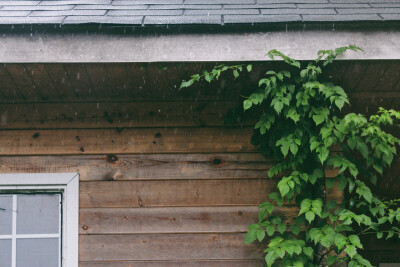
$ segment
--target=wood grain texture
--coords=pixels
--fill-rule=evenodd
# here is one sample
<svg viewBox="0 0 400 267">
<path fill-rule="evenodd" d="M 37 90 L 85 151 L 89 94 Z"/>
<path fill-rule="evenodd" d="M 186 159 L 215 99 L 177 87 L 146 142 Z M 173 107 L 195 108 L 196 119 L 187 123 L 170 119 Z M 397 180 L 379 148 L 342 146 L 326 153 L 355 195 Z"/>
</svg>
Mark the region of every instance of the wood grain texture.
<svg viewBox="0 0 400 267">
<path fill-rule="evenodd" d="M 80 229 L 80 234 L 124 234 L 157 233 L 221 233 L 244 232 L 248 232 L 248 225 L 258 222 L 258 210 L 257 206 L 242 206 L 238 207 L 179 207 L 157 208 L 110 208 L 80 209 L 80 215 L 79 219 Z M 281 208 L 276 208 L 275 214 L 281 216 L 287 221 L 291 221 L 298 213 L 298 209 L 294 207 L 283 207 Z"/>
<path fill-rule="evenodd" d="M 249 180 L 177 180 L 143 181 L 113 181 L 91 182 L 80 182 L 80 208 L 107 208 L 122 207 L 126 208 L 139 207 L 198 206 L 247 205 L 258 205 L 262 202 L 267 200 L 269 193 L 276 190 L 276 180 L 270 179 L 253 179 Z"/>
<path fill-rule="evenodd" d="M 138 128 L 96 129 L 36 130 L 20 130 L 0 131 L 0 155 L 51 155 L 84 154 L 153 153 L 203 153 L 240 152 L 254 152 L 258 150 L 251 143 L 252 128 L 243 128 L 215 127 L 213 128 Z"/>
<path fill-rule="evenodd" d="M 264 260 L 188 260 L 186 261 L 134 261 L 114 262 L 116 261 L 108 262 L 80 262 L 78 266 L 85 267 L 245 267 L 261 267 L 265 266 Z"/>
<path fill-rule="evenodd" d="M 229 110 L 241 104 L 233 101 L 184 101 L 176 102 L 106 102 L 74 103 L 30 103 L 8 104 L 0 104 L 0 113 L 3 117 L 0 127 L 2 129 L 44 129 L 49 128 L 53 129 L 60 128 L 105 128 L 128 127 L 183 127 L 224 126 L 224 120 Z M 253 125 L 257 120 L 253 119 L 241 121 L 237 119 L 239 125 Z"/>
<path fill-rule="evenodd" d="M 241 95 L 248 95 L 250 89 L 257 88 L 258 79 L 267 70 L 277 70 L 285 68 L 281 61 L 274 62 L 253 62 L 253 71 L 249 73 L 243 72 L 238 79 L 233 80 L 231 72 L 223 73 L 218 81 L 212 83 L 200 82 L 185 90 L 178 90 L 181 81 L 188 78 L 192 75 L 213 68 L 214 62 L 176 63 L 90 63 L 62 64 L 58 63 L 34 64 L 7 64 L 5 68 L 0 69 L 1 84 L 0 89 L 6 97 L 0 100 L 4 103 L 42 101 L 57 101 L 78 102 L 108 100 L 165 101 L 188 100 L 192 101 L 201 100 L 239 100 Z M 400 68 L 400 63 L 393 60 L 377 61 L 339 61 L 332 64 L 324 71 L 324 80 L 331 81 L 345 88 L 347 92 L 369 92 L 374 91 L 385 92 L 398 91 L 399 87 L 397 74 Z M 2 75 L 3 69 L 7 71 L 8 75 Z M 14 93 L 16 88 L 19 93 Z"/>
<path fill-rule="evenodd" d="M 244 245 L 244 234 L 158 234 L 136 235 L 81 235 L 79 241 L 79 261 L 109 261 L 114 260 L 118 261 L 125 260 L 196 260 L 200 259 L 215 260 L 248 259 L 261 259 L 262 255 L 262 248 L 255 245 Z"/>
<path fill-rule="evenodd" d="M 213 153 L 207 154 L 171 154 L 107 155 L 36 156 L 26 156 L 0 157 L 0 173 L 26 173 L 79 172 L 81 181 L 116 180 L 183 179 L 229 179 L 266 178 L 268 169 L 272 166 L 271 160 L 264 157 L 259 153 Z"/>
<path fill-rule="evenodd" d="M 377 264 L 382 263 L 394 263 L 396 267 L 400 265 L 400 250 L 396 251 L 386 250 L 382 249 L 380 250 L 360 250 L 360 254 L 371 262 L 371 264 L 375 266 L 380 266 Z"/>
</svg>

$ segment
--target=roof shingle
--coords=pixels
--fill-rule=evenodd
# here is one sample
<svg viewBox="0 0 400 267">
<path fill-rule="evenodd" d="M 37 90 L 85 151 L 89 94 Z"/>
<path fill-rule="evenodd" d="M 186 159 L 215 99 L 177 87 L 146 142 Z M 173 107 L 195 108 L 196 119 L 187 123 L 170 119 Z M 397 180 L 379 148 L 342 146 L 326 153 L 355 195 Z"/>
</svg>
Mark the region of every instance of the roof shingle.
<svg viewBox="0 0 400 267">
<path fill-rule="evenodd" d="M 233 24 L 289 22 L 298 22 L 373 21 L 400 20 L 400 0 L 70 0 L 8 1 L 0 1 L 0 24 L 51 24 L 55 23 L 70 24 L 98 23 L 103 24 L 149 25 L 170 24 L 214 24 L 218 25 Z"/>
</svg>

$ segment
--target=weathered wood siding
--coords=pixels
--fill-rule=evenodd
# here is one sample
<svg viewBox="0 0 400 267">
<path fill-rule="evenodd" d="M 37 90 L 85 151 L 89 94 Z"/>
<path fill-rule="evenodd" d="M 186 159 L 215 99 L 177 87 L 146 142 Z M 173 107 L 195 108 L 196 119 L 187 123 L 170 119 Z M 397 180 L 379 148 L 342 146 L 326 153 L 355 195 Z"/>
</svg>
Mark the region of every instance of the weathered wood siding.
<svg viewBox="0 0 400 267">
<path fill-rule="evenodd" d="M 104 115 L 104 111 L 124 113 L 131 108 L 141 110 L 140 116 L 146 117 L 157 106 L 157 102 L 101 103 L 104 108 L 99 110 L 97 104 L 89 103 L 69 104 L 43 103 L 3 105 L 2 114 L 9 114 L 0 134 L 0 170 L 5 173 L 42 172 L 80 172 L 80 224 L 79 257 L 81 266 L 248 266 L 262 266 L 262 248 L 255 245 L 244 245 L 244 235 L 248 225 L 257 221 L 257 207 L 274 188 L 277 180 L 264 178 L 271 163 L 259 154 L 250 142 L 252 131 L 251 127 L 223 127 L 223 117 L 227 110 L 223 105 L 232 106 L 231 102 L 223 102 L 221 106 L 210 102 L 204 102 L 202 111 L 193 111 L 200 103 L 180 102 L 162 103 L 159 107 L 169 106 L 172 111 L 170 120 L 168 110 L 158 119 L 139 118 L 134 114 L 130 125 L 127 118 L 113 126 Z M 276 211 L 291 220 L 296 214 L 297 210 L 289 206 Z M 73 118 L 76 111 L 82 117 L 70 119 L 62 115 L 69 112 Z M 202 120 L 209 121 L 212 125 L 205 127 L 200 126 Z M 203 116 L 198 120 L 192 120 L 193 116 Z M 185 110 L 193 110 L 189 115 Z M 178 113 L 187 114 L 181 117 Z"/>
<path fill-rule="evenodd" d="M 256 80 L 252 75 L 237 85 L 222 77 L 214 88 L 204 83 L 192 90 L 178 91 L 179 81 L 193 73 L 211 66 L 202 64 L 188 64 L 183 67 L 170 63 L 165 71 L 162 64 L 8 64 L 0 67 L 0 116 L 0 173 L 80 172 L 80 228 L 79 253 L 80 265 L 84 267 L 210 266 L 263 266 L 262 246 L 244 244 L 244 235 L 249 224 L 257 221 L 257 205 L 267 199 L 268 194 L 274 190 L 277 180 L 265 178 L 272 163 L 260 155 L 250 141 L 254 119 L 236 121 L 234 126 L 225 126 L 224 119 L 227 112 L 238 104 L 238 94 L 243 91 L 243 85 L 252 86 Z M 399 107 L 400 84 L 392 69 L 400 69 L 398 62 L 338 63 L 331 72 L 337 74 L 329 78 L 350 88 L 350 94 L 354 104 L 351 109 L 368 113 L 376 110 L 378 106 Z M 298 211 L 289 205 L 275 211 L 290 221 Z M 337 191 L 328 191 L 328 198 L 339 198 Z M 389 83 L 381 81 L 392 77 Z"/>
</svg>

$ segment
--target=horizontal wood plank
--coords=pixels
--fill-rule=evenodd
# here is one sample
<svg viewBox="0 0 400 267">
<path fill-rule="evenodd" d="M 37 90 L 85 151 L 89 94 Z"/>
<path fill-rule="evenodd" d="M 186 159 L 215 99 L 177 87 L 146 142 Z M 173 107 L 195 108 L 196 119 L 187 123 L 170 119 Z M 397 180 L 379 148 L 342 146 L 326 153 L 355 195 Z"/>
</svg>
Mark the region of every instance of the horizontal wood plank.
<svg viewBox="0 0 400 267">
<path fill-rule="evenodd" d="M 223 126 L 225 117 L 230 110 L 240 105 L 240 102 L 230 101 L 184 101 L 178 102 L 102 102 L 80 103 L 30 103 L 8 104 L 1 104 L 0 107 L 1 120 L 0 129 L 12 129 L 79 128 L 105 128 L 128 127 L 188 127 L 211 126 Z M 254 125 L 256 119 L 248 120 L 240 121 L 240 124 Z"/>
<path fill-rule="evenodd" d="M 257 206 L 244 206 L 239 207 L 179 207 L 157 208 L 112 208 L 80 209 L 80 215 L 79 219 L 80 229 L 80 234 L 129 234 L 152 233 L 223 233 L 244 232 L 248 232 L 248 225 L 258 222 L 258 210 Z M 298 215 L 298 209 L 294 207 L 283 207 L 281 208 L 276 208 L 275 214 L 283 217 L 286 221 L 291 220 Z"/>
<path fill-rule="evenodd" d="M 245 267 L 261 267 L 265 266 L 265 262 L 262 260 L 199 260 L 189 260 L 185 261 L 134 261 L 114 262 L 116 261 L 108 262 L 80 262 L 78 266 L 85 267 Z"/>
<path fill-rule="evenodd" d="M 244 259 L 261 259 L 262 255 L 262 247 L 254 245 L 244 245 L 244 234 L 238 234 L 164 234 L 130 235 L 81 235 L 79 241 L 79 257 L 80 261 L 141 260 L 178 260 L 215 259 L 219 260 Z"/>
<path fill-rule="evenodd" d="M 372 265 L 377 266 L 382 266 L 378 264 L 380 263 L 392 263 L 396 265 L 392 265 L 398 267 L 400 264 L 400 250 L 396 251 L 390 250 L 380 249 L 382 250 L 360 250 L 359 253 L 364 257 L 370 261 Z"/>
<path fill-rule="evenodd" d="M 91 182 L 80 182 L 80 207 L 85 208 L 142 207 L 188 206 L 250 205 L 258 205 L 262 202 L 267 200 L 268 194 L 276 190 L 276 180 L 270 179 L 252 179 L 248 180 L 170 180 L 148 181 L 113 181 Z"/>
<path fill-rule="evenodd" d="M 81 181 L 110 180 L 128 180 L 169 179 L 222 179 L 267 178 L 267 171 L 272 165 L 271 160 L 266 158 L 259 153 L 246 153 L 212 154 L 171 154 L 107 155 L 33 156 L 22 156 L 0 157 L 0 173 L 40 173 L 79 172 Z"/>
<path fill-rule="evenodd" d="M 214 128 L 133 128 L 101 129 L 77 129 L 55 130 L 8 130 L 0 131 L 0 155 L 52 155 L 83 154 L 154 153 L 212 153 L 235 152 L 256 152 L 258 148 L 251 144 L 252 128 L 226 127 L 216 127 Z"/>
</svg>

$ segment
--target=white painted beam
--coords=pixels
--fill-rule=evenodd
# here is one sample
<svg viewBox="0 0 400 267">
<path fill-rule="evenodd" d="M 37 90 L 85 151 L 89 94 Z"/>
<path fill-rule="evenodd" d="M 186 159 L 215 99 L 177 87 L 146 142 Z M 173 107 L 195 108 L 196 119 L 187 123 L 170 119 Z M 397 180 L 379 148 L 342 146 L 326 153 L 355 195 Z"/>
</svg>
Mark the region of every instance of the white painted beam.
<svg viewBox="0 0 400 267">
<path fill-rule="evenodd" d="M 72 34 L 7 34 L 0 37 L 0 62 L 7 63 L 16 62 L 105 62 L 162 62 L 215 61 L 252 61 L 269 60 L 264 56 L 269 49 L 277 49 L 299 60 L 307 60 L 314 59 L 318 50 L 338 47 L 350 44 L 358 45 L 364 49 L 366 53 L 359 53 L 349 52 L 341 58 L 348 60 L 359 59 L 400 59 L 400 28 L 399 30 L 349 31 L 307 31 L 285 32 L 239 33 L 197 34 L 143 35 Z"/>
</svg>

